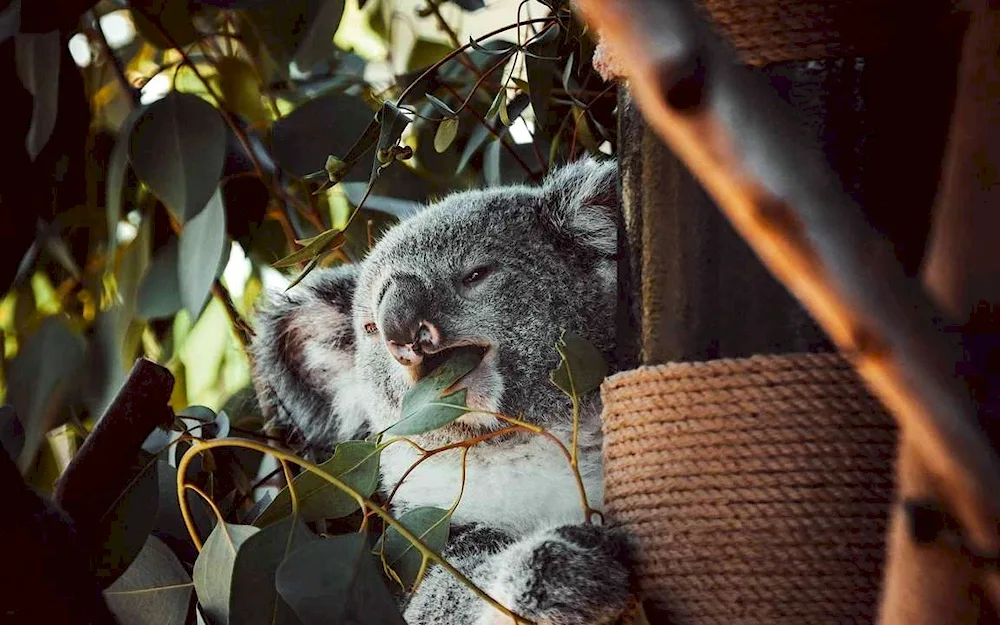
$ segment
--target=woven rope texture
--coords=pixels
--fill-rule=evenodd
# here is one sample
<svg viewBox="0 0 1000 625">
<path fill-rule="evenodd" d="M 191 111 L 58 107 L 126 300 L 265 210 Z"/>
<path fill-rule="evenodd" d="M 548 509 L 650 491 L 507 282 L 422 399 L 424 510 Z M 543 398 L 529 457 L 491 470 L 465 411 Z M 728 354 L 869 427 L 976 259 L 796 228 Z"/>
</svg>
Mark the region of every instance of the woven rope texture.
<svg viewBox="0 0 1000 625">
<path fill-rule="evenodd" d="M 603 386 L 606 475 L 605 508 L 610 520 L 627 528 L 638 540 L 637 571 L 644 596 L 668 615 L 671 625 L 786 623 L 873 623 L 876 615 L 885 535 L 893 491 L 894 423 L 864 387 L 847 362 L 834 354 L 801 354 L 645 367 L 610 377 Z"/>
<path fill-rule="evenodd" d="M 745 62 L 755 65 L 784 61 L 801 61 L 843 56 L 864 55 L 889 49 L 893 46 L 918 44 L 920 36 L 913 33 L 926 31 L 926 26 L 948 9 L 950 3 L 934 0 L 850 0 L 809 1 L 805 0 L 700 0 L 699 4 L 722 36 L 726 37 L 740 53 Z"/>
</svg>

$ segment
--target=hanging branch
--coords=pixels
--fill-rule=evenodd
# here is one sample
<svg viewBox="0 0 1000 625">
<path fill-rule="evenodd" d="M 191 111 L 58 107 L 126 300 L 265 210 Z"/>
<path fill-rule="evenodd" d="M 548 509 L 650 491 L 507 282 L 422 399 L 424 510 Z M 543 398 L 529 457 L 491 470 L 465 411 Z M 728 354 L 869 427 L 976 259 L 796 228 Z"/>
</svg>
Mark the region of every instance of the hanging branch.
<svg viewBox="0 0 1000 625">
<path fill-rule="evenodd" d="M 940 314 L 916 281 L 906 276 L 885 242 L 866 221 L 862 210 L 848 198 L 813 139 L 791 122 L 794 112 L 772 89 L 737 60 L 736 54 L 703 23 L 688 0 L 577 0 L 586 19 L 604 39 L 651 126 L 691 170 L 767 267 L 808 309 L 893 414 L 935 476 L 940 496 L 969 532 L 969 537 L 983 552 L 995 552 L 1000 545 L 997 529 L 1000 512 L 1000 462 L 980 428 L 967 390 L 953 372 L 963 356 L 957 340 L 934 326 Z"/>
</svg>

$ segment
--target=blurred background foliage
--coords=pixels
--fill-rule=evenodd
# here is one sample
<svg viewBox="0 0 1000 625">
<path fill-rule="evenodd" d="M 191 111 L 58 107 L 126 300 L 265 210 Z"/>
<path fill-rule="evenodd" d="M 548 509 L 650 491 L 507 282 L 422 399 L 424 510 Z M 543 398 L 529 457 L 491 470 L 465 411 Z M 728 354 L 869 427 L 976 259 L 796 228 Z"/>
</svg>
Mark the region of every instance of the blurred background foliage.
<svg viewBox="0 0 1000 625">
<path fill-rule="evenodd" d="M 5 258 L 15 254 L 0 312 L 3 352 L 1 399 L 15 408 L 20 424 L 2 423 L 1 432 L 19 427 L 20 468 L 33 485 L 47 491 L 114 394 L 134 360 L 142 355 L 168 367 L 177 379 L 172 405 L 177 412 L 194 404 L 225 411 L 233 428 L 259 432 L 263 421 L 254 400 L 245 345 L 251 333 L 254 303 L 265 288 L 286 288 L 311 267 L 359 260 L 382 230 L 424 203 L 457 189 L 539 180 L 551 166 L 589 153 L 616 153 L 615 91 L 591 69 L 593 45 L 565 2 L 536 0 L 111 0 L 67 2 L 47 13 L 16 0 L 0 11 L 0 44 L 14 50 L 16 76 L 26 132 L 8 131 L 25 149 L 25 174 L 0 201 L 12 215 Z"/>
</svg>

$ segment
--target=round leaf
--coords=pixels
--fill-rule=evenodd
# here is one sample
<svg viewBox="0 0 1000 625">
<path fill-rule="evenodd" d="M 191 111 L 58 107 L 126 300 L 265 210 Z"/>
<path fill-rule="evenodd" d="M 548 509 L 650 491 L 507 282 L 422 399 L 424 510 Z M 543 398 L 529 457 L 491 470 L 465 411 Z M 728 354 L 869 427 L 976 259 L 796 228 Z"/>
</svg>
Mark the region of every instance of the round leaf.
<svg viewBox="0 0 1000 625">
<path fill-rule="evenodd" d="M 135 476 L 128 485 L 126 490 L 102 517 L 98 526 L 97 539 L 101 545 L 98 559 L 93 568 L 97 577 L 107 584 L 117 579 L 129 566 L 146 543 L 153 528 L 157 512 L 159 495 L 158 466 L 154 456 L 141 452 L 131 469 Z"/>
<path fill-rule="evenodd" d="M 434 144 L 435 150 L 440 153 L 446 151 L 456 137 L 459 125 L 459 121 L 457 117 L 443 119 L 439 125 L 435 135 Z"/>
<path fill-rule="evenodd" d="M 145 320 L 171 317 L 184 307 L 180 296 L 178 270 L 179 246 L 175 238 L 161 248 L 151 262 L 140 285 L 136 302 L 136 311 Z"/>
<path fill-rule="evenodd" d="M 607 365 L 601 353 L 593 344 L 574 332 L 564 331 L 556 343 L 556 349 L 560 355 L 561 359 L 559 366 L 550 373 L 550 378 L 555 385 L 568 395 L 578 397 L 599 387 L 601 383 L 607 374 Z"/>
<path fill-rule="evenodd" d="M 137 120 L 130 137 L 129 155 L 132 166 L 139 179 L 150 187 L 179 221 L 186 222 L 200 213 L 216 191 L 224 164 L 226 148 L 226 127 L 219 114 L 212 106 L 197 96 L 172 91 L 166 97 L 149 105 Z"/>
<path fill-rule="evenodd" d="M 276 122 L 272 134 L 272 146 L 274 158 L 282 168 L 292 174 L 300 177 L 323 169 L 329 155 L 333 154 L 349 162 L 347 155 L 358 139 L 360 130 L 366 128 L 372 120 L 374 113 L 363 100 L 357 97 L 340 94 L 330 94 L 307 102 Z M 347 176 L 348 180 L 368 180 L 374 151 L 370 151 Z"/>
<path fill-rule="evenodd" d="M 453 421 L 469 411 L 465 406 L 466 402 L 467 388 L 442 397 L 443 393 L 476 367 L 483 358 L 484 353 L 478 349 L 454 349 L 445 361 L 408 391 L 402 401 L 400 420 L 383 433 L 387 435 L 403 436 L 423 433 L 436 429 Z"/>
<path fill-rule="evenodd" d="M 184 625 L 189 609 L 192 591 L 191 578 L 171 550 L 160 540 L 151 535 L 126 572 L 104 592 L 106 603 L 121 625 Z"/>
</svg>

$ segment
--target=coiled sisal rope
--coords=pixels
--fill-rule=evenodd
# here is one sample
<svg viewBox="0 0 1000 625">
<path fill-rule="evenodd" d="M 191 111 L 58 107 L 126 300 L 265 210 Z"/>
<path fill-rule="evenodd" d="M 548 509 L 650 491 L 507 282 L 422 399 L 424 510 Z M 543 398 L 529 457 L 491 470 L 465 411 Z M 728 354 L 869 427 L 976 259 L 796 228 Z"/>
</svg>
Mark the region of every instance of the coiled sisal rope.
<svg viewBox="0 0 1000 625">
<path fill-rule="evenodd" d="M 605 509 L 610 521 L 625 528 L 638 540 L 636 571 L 644 598 L 666 615 L 671 625 L 777 623 L 873 623 L 876 617 L 886 530 L 893 491 L 893 466 L 896 435 L 894 422 L 866 390 L 847 362 L 836 354 L 796 354 L 645 367 L 611 376 L 601 388 L 604 403 Z"/>
</svg>

